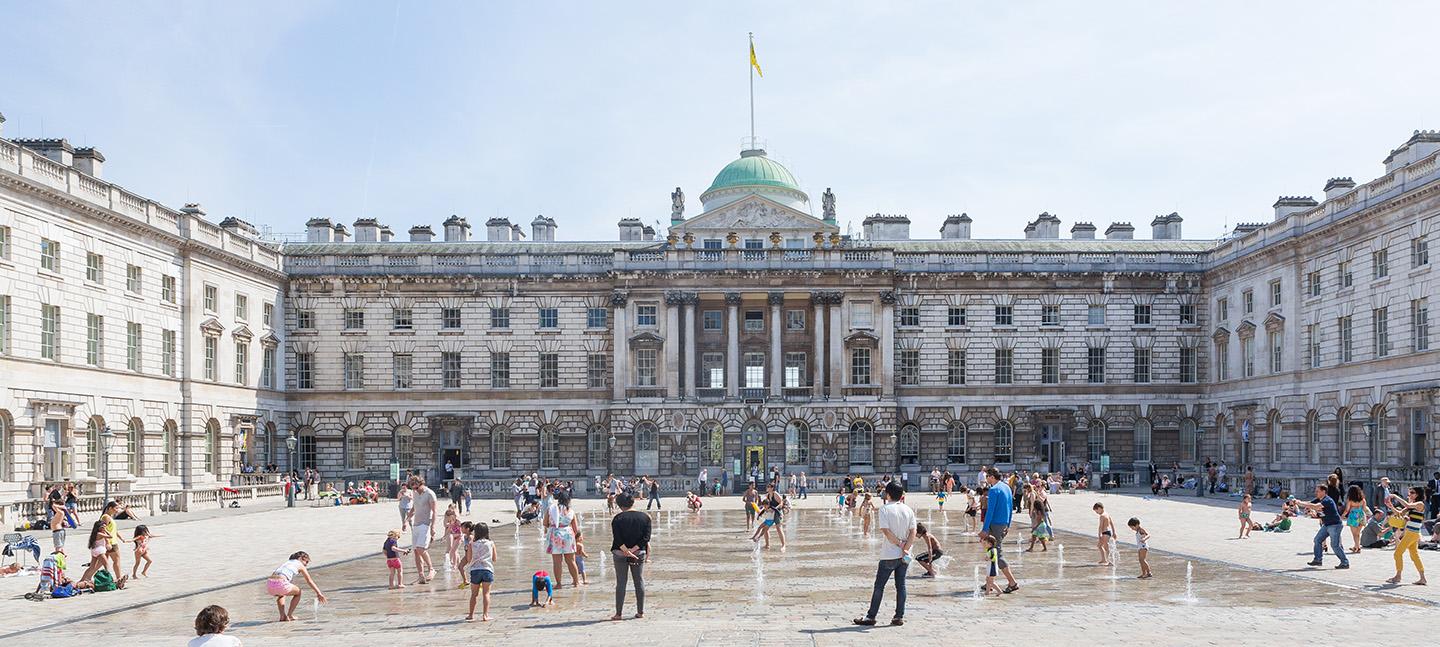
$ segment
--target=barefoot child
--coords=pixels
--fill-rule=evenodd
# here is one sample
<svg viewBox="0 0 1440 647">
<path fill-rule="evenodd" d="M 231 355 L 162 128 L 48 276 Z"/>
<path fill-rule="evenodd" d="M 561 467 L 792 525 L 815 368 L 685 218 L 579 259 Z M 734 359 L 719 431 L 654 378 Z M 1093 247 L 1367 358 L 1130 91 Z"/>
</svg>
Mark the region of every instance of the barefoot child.
<svg viewBox="0 0 1440 647">
<path fill-rule="evenodd" d="M 148 569 L 153 562 L 149 555 L 149 540 L 160 536 L 151 533 L 146 525 L 142 524 L 135 527 L 133 540 L 135 561 L 132 567 L 131 579 L 135 579 L 137 568 L 139 572 L 139 576 L 148 577 Z M 143 559 L 144 565 L 142 569 L 140 563 Z"/>
<path fill-rule="evenodd" d="M 861 515 L 863 536 L 868 537 L 870 534 L 870 528 L 872 520 L 872 514 L 876 509 L 872 499 L 872 495 L 866 492 L 863 497 L 863 501 L 858 508 Z"/>
<path fill-rule="evenodd" d="M 996 540 L 994 536 L 989 534 L 982 534 L 982 543 L 985 548 L 986 560 L 989 564 L 985 583 L 983 589 L 983 594 L 987 595 L 993 592 L 997 597 L 1002 595 L 1002 591 L 995 582 L 995 578 L 999 575 L 998 561 L 999 557 L 999 552 L 996 546 Z"/>
<path fill-rule="evenodd" d="M 1029 513 L 1032 530 L 1030 542 L 1026 552 L 1033 552 L 1036 542 L 1040 543 L 1042 551 L 1048 551 L 1048 542 L 1052 537 L 1045 508 L 1047 507 L 1041 500 L 1037 499 L 1032 502 Z"/>
<path fill-rule="evenodd" d="M 588 552 L 584 549 L 584 539 L 583 532 L 576 533 L 576 561 L 581 580 L 581 585 L 588 585 L 589 583 L 585 568 L 585 560 L 588 556 Z"/>
<path fill-rule="evenodd" d="M 302 591 L 292 580 L 297 575 L 301 575 L 314 592 L 321 603 L 327 602 L 327 598 L 318 588 L 308 571 L 309 555 L 301 550 L 290 555 L 289 559 L 274 570 L 267 580 L 266 585 L 267 594 L 275 598 L 276 606 L 280 613 L 280 621 L 294 621 L 295 611 L 300 602 Z M 287 611 L 284 601 L 286 597 L 291 598 Z"/>
<path fill-rule="evenodd" d="M 927 578 L 935 577 L 934 563 L 944 555 L 943 550 L 934 535 L 929 533 L 925 523 L 917 523 L 916 531 L 918 536 L 924 543 L 927 551 L 913 558 L 927 571 L 919 577 Z"/>
<path fill-rule="evenodd" d="M 1102 503 L 1097 502 L 1093 506 L 1093 510 L 1099 517 L 1099 524 L 1097 544 L 1100 554 L 1100 565 L 1113 565 L 1113 556 L 1111 552 L 1111 542 L 1116 538 L 1116 530 L 1113 520 L 1106 512 Z"/>
<path fill-rule="evenodd" d="M 1238 509 L 1238 515 L 1240 527 L 1238 539 L 1248 538 L 1252 527 L 1250 519 L 1252 511 L 1252 499 L 1250 493 L 1245 493 L 1243 497 Z"/>
<path fill-rule="evenodd" d="M 386 560 L 389 578 L 389 589 L 404 588 L 403 571 L 403 563 L 399 558 L 402 553 L 407 553 L 411 551 L 398 549 L 398 542 L 401 535 L 400 531 L 394 530 L 387 533 L 387 538 L 382 547 L 382 552 Z"/>
<path fill-rule="evenodd" d="M 447 509 L 444 516 L 443 525 L 445 529 L 447 538 L 447 558 L 450 564 L 458 564 L 458 551 L 463 535 L 463 529 L 458 518 L 458 512 L 455 505 L 451 504 Z"/>
<path fill-rule="evenodd" d="M 542 570 L 534 573 L 532 577 L 532 599 L 530 605 L 531 607 L 550 606 L 554 605 L 552 580 L 546 571 Z M 547 595 L 547 599 L 543 606 L 539 601 L 539 592 L 543 588 Z"/>
<path fill-rule="evenodd" d="M 974 491 L 967 487 L 962 486 L 960 492 L 966 496 L 966 507 L 965 514 L 966 532 L 976 532 L 978 521 L 978 502 Z"/>
<path fill-rule="evenodd" d="M 494 544 L 489 538 L 489 529 L 487 524 L 479 523 L 473 526 L 471 533 L 471 540 L 468 545 L 465 558 L 469 568 L 469 581 L 471 585 L 471 591 L 467 621 L 473 621 L 477 598 L 483 596 L 482 613 L 481 621 L 487 622 L 492 619 L 489 613 L 491 598 L 491 588 L 494 581 L 494 564 L 496 557 L 496 549 Z"/>
<path fill-rule="evenodd" d="M 1131 518 L 1128 522 L 1128 527 L 1135 532 L 1137 548 L 1137 556 L 1141 570 L 1140 579 L 1150 579 L 1152 575 L 1147 559 L 1148 553 L 1148 541 L 1150 537 L 1149 533 L 1142 527 L 1139 518 Z"/>
</svg>

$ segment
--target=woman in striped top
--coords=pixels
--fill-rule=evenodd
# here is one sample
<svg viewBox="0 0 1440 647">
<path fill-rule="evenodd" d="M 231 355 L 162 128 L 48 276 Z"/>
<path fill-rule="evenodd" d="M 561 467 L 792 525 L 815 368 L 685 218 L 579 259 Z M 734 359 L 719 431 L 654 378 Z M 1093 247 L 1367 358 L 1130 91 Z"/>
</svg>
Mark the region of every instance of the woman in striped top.
<svg viewBox="0 0 1440 647">
<path fill-rule="evenodd" d="M 1392 584 L 1399 584 L 1403 569 L 1403 556 L 1407 551 L 1420 576 L 1415 585 L 1426 585 L 1423 565 L 1420 560 L 1417 548 L 1423 525 L 1425 504 L 1423 487 L 1411 487 L 1409 491 L 1409 499 L 1405 500 L 1393 494 L 1387 496 L 1385 500 L 1395 514 L 1403 516 L 1406 521 L 1405 532 L 1395 547 L 1394 556 L 1396 571 L 1395 576 L 1386 581 Z"/>
</svg>

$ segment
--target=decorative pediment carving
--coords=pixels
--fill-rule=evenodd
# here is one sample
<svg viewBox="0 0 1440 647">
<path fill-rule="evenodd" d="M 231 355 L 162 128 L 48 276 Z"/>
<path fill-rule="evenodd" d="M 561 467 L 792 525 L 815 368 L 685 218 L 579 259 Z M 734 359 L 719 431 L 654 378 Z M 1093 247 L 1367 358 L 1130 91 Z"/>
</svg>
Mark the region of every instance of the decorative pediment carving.
<svg viewBox="0 0 1440 647">
<path fill-rule="evenodd" d="M 628 341 L 631 346 L 658 346 L 663 345 L 664 338 L 653 332 L 649 331 L 644 331 L 630 337 Z"/>
<path fill-rule="evenodd" d="M 1217 328 L 1212 335 L 1213 340 L 1218 343 L 1222 343 L 1228 340 L 1231 334 L 1229 329 L 1222 326 Z"/>
<path fill-rule="evenodd" d="M 270 348 L 277 347 L 280 340 L 279 337 L 272 332 L 268 332 L 260 338 L 260 343 L 264 346 Z"/>
<path fill-rule="evenodd" d="M 1236 332 L 1238 336 L 1244 338 L 1253 336 L 1257 327 L 1251 320 L 1244 320 L 1237 328 Z"/>
<path fill-rule="evenodd" d="M 213 316 L 200 323 L 200 329 L 202 333 L 207 336 L 217 337 L 223 334 L 225 327 L 221 324 Z"/>
<path fill-rule="evenodd" d="M 759 196 L 754 196 L 691 219 L 676 227 L 676 231 L 719 231 L 723 232 L 753 230 L 764 230 L 765 234 L 775 230 L 801 230 L 808 234 L 818 231 L 839 231 L 837 226 Z"/>
<path fill-rule="evenodd" d="M 1270 312 L 1263 323 L 1267 331 L 1272 332 L 1282 331 L 1284 327 L 1285 319 L 1280 313 Z"/>
<path fill-rule="evenodd" d="M 247 342 L 253 339 L 253 334 L 248 326 L 240 325 L 232 332 L 232 336 L 237 340 Z"/>
<path fill-rule="evenodd" d="M 844 338 L 845 344 L 878 344 L 880 338 L 874 334 L 867 331 L 861 330 L 852 333 Z"/>
</svg>

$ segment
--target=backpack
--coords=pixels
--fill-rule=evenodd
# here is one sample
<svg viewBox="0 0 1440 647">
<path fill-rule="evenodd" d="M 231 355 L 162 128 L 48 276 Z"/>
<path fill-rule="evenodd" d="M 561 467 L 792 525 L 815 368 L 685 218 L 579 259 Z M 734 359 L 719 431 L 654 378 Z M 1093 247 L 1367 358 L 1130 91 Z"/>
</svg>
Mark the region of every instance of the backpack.
<svg viewBox="0 0 1440 647">
<path fill-rule="evenodd" d="M 72 597 L 78 594 L 78 592 L 71 583 L 54 588 L 50 593 L 50 597 L 55 598 L 65 598 Z"/>
<path fill-rule="evenodd" d="M 95 592 L 102 592 L 113 591 L 117 588 L 114 576 L 107 569 L 100 569 L 94 575 L 92 581 Z"/>
</svg>

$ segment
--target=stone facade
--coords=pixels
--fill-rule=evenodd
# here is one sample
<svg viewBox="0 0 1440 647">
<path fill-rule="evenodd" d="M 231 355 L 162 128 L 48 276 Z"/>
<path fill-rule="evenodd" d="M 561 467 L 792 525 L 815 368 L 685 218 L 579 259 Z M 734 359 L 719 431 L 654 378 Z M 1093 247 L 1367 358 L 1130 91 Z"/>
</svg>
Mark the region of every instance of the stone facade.
<svg viewBox="0 0 1440 647">
<path fill-rule="evenodd" d="M 413 242 L 393 242 L 374 220 L 356 222 L 357 242 L 337 241 L 341 226 L 311 219 L 307 243 L 263 241 L 242 221 L 211 224 L 196 205 L 173 211 L 66 164 L 58 143 L 0 141 L 0 315 L 0 497 L 21 495 L 44 480 L 101 478 L 90 422 L 121 436 L 109 453 L 110 477 L 123 489 L 169 489 L 223 481 L 243 462 L 290 464 L 284 440 L 294 435 L 298 463 L 350 478 L 385 474 L 391 462 L 429 471 L 449 462 L 473 478 L 503 478 L 530 471 L 576 478 L 615 470 L 674 476 L 775 466 L 815 473 L 926 471 L 937 465 L 970 473 L 985 463 L 1050 470 L 1107 456 L 1116 471 L 1142 471 L 1148 463 L 1192 465 L 1210 456 L 1276 476 L 1309 476 L 1337 464 L 1381 470 L 1405 478 L 1439 458 L 1433 433 L 1440 376 L 1427 313 L 1436 292 L 1427 246 L 1440 232 L 1440 186 L 1434 134 L 1420 132 L 1387 160 L 1386 176 L 1364 185 L 1332 181 L 1324 201 L 1282 197 L 1271 224 L 1243 226 L 1221 242 L 1181 240 L 1179 215 L 1158 216 L 1155 239 L 1135 240 L 1129 223 L 1114 223 L 1099 240 L 1090 224 L 1061 241 L 1058 217 L 1043 213 L 1020 240 L 973 240 L 956 228 L 937 240 L 910 240 L 903 216 L 871 216 L 887 233 L 853 240 L 840 234 L 827 191 L 824 218 L 811 217 L 792 190 L 747 189 L 732 178 L 694 218 L 674 213 L 668 238 L 583 243 L 498 236 L 472 242 L 458 217 L 440 242 L 418 227 Z M 90 351 L 91 315 L 103 316 L 100 351 Z M 104 256 L 103 277 L 86 276 L 90 254 Z M 59 306 L 58 341 L 47 333 L 54 311 Z M 52 243 L 59 243 L 57 272 L 48 266 Z M 518 231 L 499 218 L 487 229 Z M 130 332 L 140 341 L 131 364 Z"/>
</svg>

